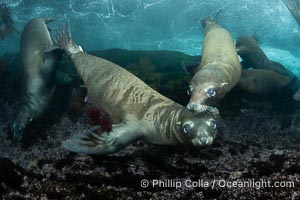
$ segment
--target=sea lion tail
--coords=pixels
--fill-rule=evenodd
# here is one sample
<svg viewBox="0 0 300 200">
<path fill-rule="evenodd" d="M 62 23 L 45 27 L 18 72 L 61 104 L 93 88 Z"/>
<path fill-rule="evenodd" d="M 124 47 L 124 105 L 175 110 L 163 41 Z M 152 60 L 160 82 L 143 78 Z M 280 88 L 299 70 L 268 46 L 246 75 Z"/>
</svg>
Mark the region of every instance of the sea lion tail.
<svg viewBox="0 0 300 200">
<path fill-rule="evenodd" d="M 70 55 L 80 52 L 83 52 L 82 47 L 73 42 L 71 34 L 70 29 L 69 23 L 66 23 L 61 29 L 60 31 L 56 33 L 56 35 L 54 39 L 54 44 L 65 51 L 66 51 L 67 54 Z"/>
</svg>

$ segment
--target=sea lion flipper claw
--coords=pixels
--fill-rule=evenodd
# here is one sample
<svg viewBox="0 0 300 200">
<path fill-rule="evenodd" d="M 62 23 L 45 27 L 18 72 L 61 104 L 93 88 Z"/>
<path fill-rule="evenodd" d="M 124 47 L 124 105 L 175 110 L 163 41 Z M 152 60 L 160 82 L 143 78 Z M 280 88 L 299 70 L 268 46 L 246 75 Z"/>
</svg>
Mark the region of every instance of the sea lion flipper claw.
<svg viewBox="0 0 300 200">
<path fill-rule="evenodd" d="M 114 126 L 110 132 L 99 133 L 95 127 L 91 129 L 80 134 L 75 135 L 69 139 L 63 142 L 62 147 L 70 151 L 80 153 L 91 154 L 104 155 L 116 152 L 120 150 L 126 146 L 134 141 L 139 139 L 139 131 L 137 126 L 130 124 L 126 124 L 122 123 Z"/>
</svg>

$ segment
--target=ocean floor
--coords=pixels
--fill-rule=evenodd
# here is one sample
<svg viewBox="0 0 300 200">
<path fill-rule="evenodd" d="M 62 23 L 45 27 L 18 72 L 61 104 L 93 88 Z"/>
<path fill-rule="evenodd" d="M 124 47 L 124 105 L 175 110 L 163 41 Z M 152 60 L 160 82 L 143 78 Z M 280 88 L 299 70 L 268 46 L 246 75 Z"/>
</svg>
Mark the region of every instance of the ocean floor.
<svg viewBox="0 0 300 200">
<path fill-rule="evenodd" d="M 107 156 L 90 156 L 71 153 L 61 148 L 61 142 L 75 133 L 88 128 L 87 115 L 83 115 L 74 122 L 65 113 L 60 120 L 44 130 L 36 130 L 31 133 L 32 140 L 22 145 L 12 142 L 9 137 L 12 118 L 16 113 L 15 106 L 2 102 L 0 108 L 1 113 L 0 118 L 0 194 L 3 199 L 134 199 L 138 198 L 149 199 L 180 199 L 184 198 L 197 199 L 300 199 L 300 113 L 288 115 L 290 122 L 288 126 L 278 121 L 277 116 L 266 111 L 255 111 L 251 109 L 243 109 L 236 117 L 228 117 L 222 120 L 218 128 L 218 137 L 212 146 L 203 148 L 172 147 L 147 144 L 141 141 L 129 146 L 118 153 Z M 148 187 L 142 187 L 141 183 L 146 184 L 149 183 Z M 281 183 L 281 187 L 274 186 Z M 269 186 L 263 185 L 267 183 L 271 184 Z"/>
</svg>

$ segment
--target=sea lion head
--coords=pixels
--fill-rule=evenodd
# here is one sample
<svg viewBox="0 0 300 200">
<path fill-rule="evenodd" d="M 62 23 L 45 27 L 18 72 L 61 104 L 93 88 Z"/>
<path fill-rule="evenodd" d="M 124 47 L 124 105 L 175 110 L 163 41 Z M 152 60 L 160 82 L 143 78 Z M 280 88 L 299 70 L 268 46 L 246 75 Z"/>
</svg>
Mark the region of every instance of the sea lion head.
<svg viewBox="0 0 300 200">
<path fill-rule="evenodd" d="M 236 43 L 236 47 L 238 55 L 242 56 L 250 54 L 254 52 L 258 49 L 260 48 L 257 42 L 254 37 L 248 36 L 241 36 L 237 39 Z"/>
<path fill-rule="evenodd" d="M 224 77 L 221 76 L 223 75 L 214 69 L 223 67 L 218 63 L 211 63 L 206 65 L 204 69 L 202 69 L 195 74 L 190 83 L 188 94 L 191 96 L 190 101 L 191 104 L 201 104 L 210 105 L 218 101 L 218 100 L 223 98 L 228 90 L 229 90 L 228 85 L 229 84 L 224 81 Z"/>
<path fill-rule="evenodd" d="M 180 114 L 178 118 L 177 126 L 179 126 L 180 132 L 180 133 L 184 139 L 188 144 L 192 144 L 194 146 L 200 146 L 211 145 L 215 137 L 217 132 L 216 130 L 217 126 L 216 121 L 216 117 L 212 113 L 207 111 L 200 113 L 191 111 L 185 108 Z"/>
<path fill-rule="evenodd" d="M 222 82 L 217 82 L 212 79 L 212 80 L 206 79 L 208 78 L 202 79 L 202 76 L 197 76 L 197 73 L 192 80 L 189 87 L 188 93 L 191 97 L 190 99 L 190 103 L 195 104 L 203 104 L 207 105 L 211 104 L 215 102 L 219 99 L 223 98 L 227 90 L 226 89 L 226 85 L 228 85 L 228 83 Z"/>
</svg>

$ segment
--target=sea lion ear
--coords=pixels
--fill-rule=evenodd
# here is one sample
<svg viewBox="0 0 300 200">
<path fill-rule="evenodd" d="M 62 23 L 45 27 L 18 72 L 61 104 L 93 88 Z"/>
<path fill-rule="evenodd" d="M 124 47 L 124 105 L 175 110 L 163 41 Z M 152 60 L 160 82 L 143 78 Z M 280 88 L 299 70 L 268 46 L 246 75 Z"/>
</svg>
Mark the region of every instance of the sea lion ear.
<svg viewBox="0 0 300 200">
<path fill-rule="evenodd" d="M 181 122 L 179 120 L 176 124 L 177 126 L 181 126 Z"/>
<path fill-rule="evenodd" d="M 223 84 L 222 82 L 220 86 L 223 87 L 229 84 L 224 82 Z"/>
</svg>

